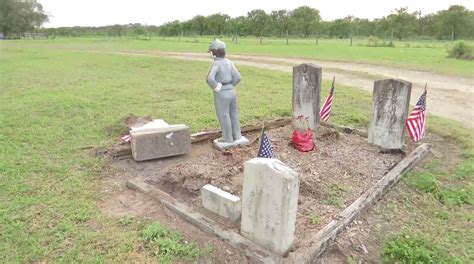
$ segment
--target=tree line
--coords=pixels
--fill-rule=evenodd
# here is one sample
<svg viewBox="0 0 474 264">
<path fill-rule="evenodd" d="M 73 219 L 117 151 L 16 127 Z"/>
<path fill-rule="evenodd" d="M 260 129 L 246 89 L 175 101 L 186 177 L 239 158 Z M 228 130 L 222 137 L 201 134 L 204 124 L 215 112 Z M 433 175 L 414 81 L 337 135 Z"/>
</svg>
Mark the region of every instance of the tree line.
<svg viewBox="0 0 474 264">
<path fill-rule="evenodd" d="M 474 12 L 461 5 L 452 5 L 447 9 L 429 14 L 423 14 L 419 11 L 411 12 L 405 7 L 395 9 L 388 15 L 381 18 L 372 20 L 350 16 L 330 21 L 322 21 L 319 10 L 308 6 L 302 6 L 292 10 L 278 10 L 268 13 L 260 9 L 256 9 L 249 12 L 244 16 L 232 17 L 228 15 L 219 13 L 206 16 L 198 15 L 187 21 L 171 21 L 159 26 L 138 24 L 114 25 L 95 27 L 66 27 L 39 29 L 39 25 L 48 20 L 40 4 L 36 4 L 31 15 L 38 18 L 26 22 L 27 26 L 13 26 L 0 17 L 0 32 L 7 34 L 11 32 L 23 32 L 34 28 L 51 36 L 150 36 L 173 37 L 224 36 L 231 36 L 234 42 L 237 42 L 239 37 L 253 36 L 261 38 L 266 37 L 293 38 L 317 38 L 321 37 L 340 38 L 366 37 L 372 36 L 387 39 L 396 39 L 401 40 L 414 37 L 422 38 L 449 39 L 474 39 Z M 19 1 L 11 0 L 0 0 L 0 5 L 5 2 L 15 3 Z M 9 13 L 2 8 L 0 15 L 8 17 Z M 26 21 L 19 19 L 16 21 Z"/>
<path fill-rule="evenodd" d="M 48 21 L 48 15 L 45 13 L 41 4 L 35 1 L 6 0 L 0 0 L 0 33 L 6 36 L 14 36 L 26 32 L 31 32 L 41 27 L 44 23 Z"/>
</svg>

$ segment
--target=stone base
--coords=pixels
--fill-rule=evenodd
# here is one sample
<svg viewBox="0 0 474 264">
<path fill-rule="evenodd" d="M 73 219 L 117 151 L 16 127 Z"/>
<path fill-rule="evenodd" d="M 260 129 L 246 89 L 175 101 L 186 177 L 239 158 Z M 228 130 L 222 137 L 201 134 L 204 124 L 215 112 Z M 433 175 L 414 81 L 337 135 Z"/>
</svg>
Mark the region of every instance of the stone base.
<svg viewBox="0 0 474 264">
<path fill-rule="evenodd" d="M 219 142 L 220 138 L 213 141 L 215 148 L 219 149 L 217 150 L 222 150 L 226 149 L 243 145 L 247 145 L 251 143 L 249 141 L 246 137 L 242 136 L 241 139 L 233 141 L 232 143 L 224 142 Z"/>
</svg>

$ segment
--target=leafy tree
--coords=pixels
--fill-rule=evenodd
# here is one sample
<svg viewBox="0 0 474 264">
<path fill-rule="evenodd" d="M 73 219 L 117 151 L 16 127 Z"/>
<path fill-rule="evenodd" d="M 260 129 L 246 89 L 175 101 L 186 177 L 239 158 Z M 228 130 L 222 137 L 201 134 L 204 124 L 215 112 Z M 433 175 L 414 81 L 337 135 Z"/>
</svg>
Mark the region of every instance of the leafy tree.
<svg viewBox="0 0 474 264">
<path fill-rule="evenodd" d="M 12 33 L 20 33 L 30 31 L 40 27 L 44 23 L 48 21 L 48 15 L 45 13 L 41 4 L 37 2 L 27 2 L 12 0 L 0 0 L 0 32 L 3 32 L 7 36 Z"/>
<path fill-rule="evenodd" d="M 277 11 L 272 11 L 270 15 L 271 21 L 272 21 L 272 25 L 274 28 L 277 34 L 280 38 L 285 34 L 286 34 L 287 42 L 288 45 L 288 34 L 291 23 L 290 14 L 291 13 L 287 10 L 279 10 Z"/>
<path fill-rule="evenodd" d="M 181 23 L 177 20 L 176 20 L 172 22 L 169 22 L 161 26 L 160 27 L 160 35 L 165 36 L 177 36 L 180 34 L 181 34 L 182 27 Z"/>
<path fill-rule="evenodd" d="M 207 18 L 201 15 L 199 15 L 194 17 L 193 17 L 191 21 L 192 27 L 193 30 L 201 36 L 205 33 L 206 29 L 206 25 L 208 24 L 207 19 Z"/>
<path fill-rule="evenodd" d="M 388 36 L 392 36 L 391 22 L 390 21 L 387 17 L 384 17 L 380 19 L 374 19 L 373 23 L 375 24 L 375 32 L 377 36 L 382 37 L 384 38 Z"/>
<path fill-rule="evenodd" d="M 220 14 L 214 14 L 207 17 L 207 25 L 208 27 L 212 32 L 214 36 L 222 35 L 223 32 L 225 28 L 226 24 L 230 18 L 228 15 L 224 14 L 225 15 L 218 13 Z"/>
<path fill-rule="evenodd" d="M 192 33 L 193 33 L 193 26 L 191 20 L 187 20 L 189 21 L 181 22 L 181 30 L 183 35 L 188 35 Z"/>
<path fill-rule="evenodd" d="M 397 37 L 399 40 L 413 34 L 416 30 L 417 20 L 416 13 L 408 13 L 408 7 L 403 7 L 395 10 L 392 14 L 387 17 L 390 22 L 393 36 Z"/>
<path fill-rule="evenodd" d="M 401 39 L 414 35 L 421 37 L 427 36 L 452 39 L 463 38 L 474 38 L 474 12 L 462 6 L 452 6 L 435 14 L 423 14 L 419 11 L 411 13 L 404 7 L 395 10 L 389 15 L 372 21 L 351 16 L 330 21 L 322 21 L 318 10 L 304 5 L 291 11 L 285 10 L 276 10 L 268 14 L 259 9 L 253 10 L 246 15 L 232 18 L 225 14 L 216 14 L 206 17 L 198 15 L 189 20 L 183 22 L 177 21 L 169 22 L 159 26 L 150 26 L 138 25 L 149 34 L 159 34 L 164 37 L 169 36 L 194 35 L 197 42 L 196 35 L 204 35 L 208 34 L 232 36 L 233 41 L 237 42 L 239 36 L 253 35 L 259 37 L 261 44 L 263 35 L 282 37 L 286 34 L 287 44 L 289 32 L 302 36 L 308 37 L 312 34 L 316 35 L 316 44 L 320 35 L 341 38 L 351 38 L 355 36 L 375 36 L 383 38 L 395 38 Z M 144 34 L 140 29 L 137 33 L 137 24 L 130 24 L 126 25 L 114 25 L 99 27 L 66 27 L 54 29 L 38 29 L 51 35 L 72 36 L 95 36 L 116 35 L 121 36 L 125 35 Z M 13 19 L 13 14 L 18 14 L 19 10 L 11 11 L 20 0 L 0 0 L 0 32 L 9 33 L 22 32 L 35 29 L 41 24 L 41 20 L 33 20 L 34 16 L 28 17 L 23 16 Z M 18 26 L 15 21 L 25 22 L 30 27 Z M 43 10 L 39 5 L 35 10 Z"/>
<path fill-rule="evenodd" d="M 122 36 L 124 31 L 124 27 L 121 25 L 116 24 L 116 25 L 111 26 L 108 31 L 109 35 L 121 37 Z"/>
<path fill-rule="evenodd" d="M 137 37 L 139 36 L 146 35 L 146 32 L 144 28 L 141 24 L 137 23 L 138 24 L 133 24 L 131 33 L 135 36 Z"/>
<path fill-rule="evenodd" d="M 159 34 L 159 27 L 152 25 L 151 26 L 147 26 L 146 29 L 147 32 L 152 35 L 156 35 L 155 36 Z"/>
<path fill-rule="evenodd" d="M 438 33 L 438 37 L 442 37 L 450 34 L 452 40 L 456 39 L 464 33 L 468 31 L 468 29 L 473 27 L 472 20 L 473 12 L 468 10 L 464 6 L 456 5 L 451 5 L 447 10 L 443 10 L 437 13 L 437 17 Z"/>
<path fill-rule="evenodd" d="M 239 16 L 239 17 L 231 19 L 230 19 L 228 24 L 229 30 L 233 35 L 233 39 L 234 43 L 237 43 L 238 36 L 244 33 L 245 29 L 246 29 L 247 19 L 243 16 Z"/>
<path fill-rule="evenodd" d="M 352 17 L 348 17 L 350 16 L 340 19 L 336 19 L 334 22 L 331 26 L 330 31 L 330 36 L 333 37 L 341 38 L 345 38 L 350 36 L 350 25 Z"/>
<path fill-rule="evenodd" d="M 256 9 L 249 12 L 248 11 L 247 18 L 250 26 L 253 30 L 253 32 L 251 32 L 260 37 L 260 44 L 262 44 L 263 31 L 264 31 L 270 20 L 269 16 L 266 14 L 264 10 L 258 9 Z"/>
<path fill-rule="evenodd" d="M 422 36 L 422 35 L 429 36 L 437 36 L 437 32 L 436 15 L 432 14 L 427 14 L 429 15 L 421 16 L 418 21 L 419 23 L 419 35 Z"/>
<path fill-rule="evenodd" d="M 309 37 L 314 30 L 314 29 L 318 24 L 321 19 L 319 12 L 319 10 L 306 6 L 302 6 L 292 11 L 291 16 L 292 23 L 297 31 L 297 32 L 302 33 L 305 38 Z"/>
<path fill-rule="evenodd" d="M 375 24 L 367 19 L 355 18 L 354 23 L 355 27 L 354 25 L 355 31 L 354 32 L 356 36 L 370 36 L 375 35 Z"/>
</svg>

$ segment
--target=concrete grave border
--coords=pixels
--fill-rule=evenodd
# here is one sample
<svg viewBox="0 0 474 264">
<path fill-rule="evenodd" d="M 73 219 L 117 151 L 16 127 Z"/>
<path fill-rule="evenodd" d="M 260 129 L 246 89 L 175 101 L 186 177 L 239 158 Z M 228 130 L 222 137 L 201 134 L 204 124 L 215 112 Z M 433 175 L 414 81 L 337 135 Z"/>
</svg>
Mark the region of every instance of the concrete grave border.
<svg viewBox="0 0 474 264">
<path fill-rule="evenodd" d="M 293 259 L 297 263 L 313 263 L 325 250 L 328 246 L 330 242 L 334 241 L 338 234 L 339 234 L 356 218 L 368 210 L 371 206 L 375 204 L 377 200 L 389 190 L 413 167 L 427 155 L 430 153 L 431 148 L 431 144 L 425 143 L 418 147 L 393 168 L 374 185 L 362 194 L 358 199 L 336 216 L 334 220 L 333 220 L 311 238 L 310 243 L 314 245 L 308 251 L 292 256 L 290 254 L 290 263 Z"/>
<path fill-rule="evenodd" d="M 179 202 L 174 198 L 165 192 L 146 183 L 141 181 L 130 180 L 126 182 L 126 186 L 130 189 L 143 193 L 160 202 L 185 220 L 196 226 L 205 232 L 214 235 L 249 257 L 251 261 L 259 263 L 279 263 L 283 262 L 296 263 L 314 263 L 317 259 L 325 250 L 328 246 L 353 220 L 367 211 L 377 200 L 394 186 L 409 170 L 430 153 L 431 148 L 431 144 L 425 143 L 419 146 L 382 177 L 378 182 L 366 191 L 355 201 L 351 205 L 347 207 L 328 224 L 312 237 L 309 241 L 313 246 L 304 252 L 298 254 L 291 252 L 288 257 L 284 259 L 242 236 L 234 231 L 226 230 L 213 220 L 206 217 L 187 206 Z M 192 139 L 193 143 L 209 140 L 219 137 L 220 130 L 193 134 Z M 367 132 L 348 127 L 322 123 L 323 126 L 330 127 L 342 132 L 350 134 L 356 134 L 363 137 L 367 137 Z M 291 118 L 284 118 L 265 122 L 265 128 L 273 128 L 291 124 Z M 243 132 L 255 131 L 261 129 L 261 123 L 244 127 Z"/>
<path fill-rule="evenodd" d="M 233 231 L 224 229 L 217 223 L 213 220 L 199 213 L 195 210 L 179 202 L 173 197 L 165 192 L 146 183 L 141 181 L 128 180 L 125 185 L 130 189 L 147 195 L 159 202 L 185 220 L 207 233 L 215 235 L 234 248 L 240 251 L 252 260 L 258 263 L 280 263 L 279 256 L 267 250 L 261 246 Z"/>
</svg>

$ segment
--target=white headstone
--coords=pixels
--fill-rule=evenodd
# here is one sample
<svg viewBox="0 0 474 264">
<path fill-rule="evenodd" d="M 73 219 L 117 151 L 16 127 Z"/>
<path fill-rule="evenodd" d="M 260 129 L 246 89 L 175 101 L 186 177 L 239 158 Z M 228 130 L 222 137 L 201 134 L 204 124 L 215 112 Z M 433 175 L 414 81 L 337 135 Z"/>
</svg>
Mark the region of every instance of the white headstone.
<svg viewBox="0 0 474 264">
<path fill-rule="evenodd" d="M 202 202 L 203 207 L 223 217 L 227 218 L 232 221 L 235 221 L 239 219 L 241 214 L 241 200 L 240 198 L 214 186 L 207 183 L 201 190 L 201 194 Z"/>
<path fill-rule="evenodd" d="M 255 158 L 244 163 L 244 177 L 242 199 L 242 209 L 241 234 L 244 236 L 278 254 L 283 255 L 287 254 L 294 240 L 294 236 L 296 219 L 299 188 L 299 174 L 277 159 Z"/>
</svg>

